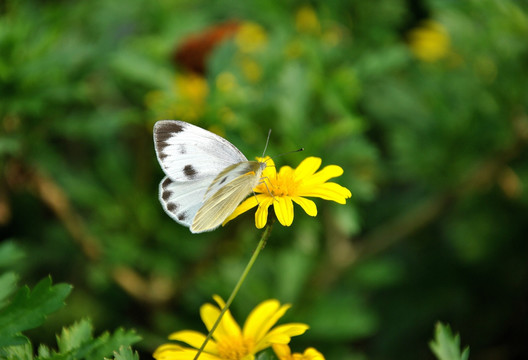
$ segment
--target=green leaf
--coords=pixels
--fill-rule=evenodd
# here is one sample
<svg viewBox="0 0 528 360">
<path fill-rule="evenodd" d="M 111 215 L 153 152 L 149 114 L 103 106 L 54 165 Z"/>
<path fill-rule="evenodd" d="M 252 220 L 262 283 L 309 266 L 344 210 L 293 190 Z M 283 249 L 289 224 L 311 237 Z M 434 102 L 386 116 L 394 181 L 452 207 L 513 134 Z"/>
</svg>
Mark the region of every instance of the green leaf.
<svg viewBox="0 0 528 360">
<path fill-rule="evenodd" d="M 130 347 L 121 347 L 118 352 L 114 352 L 114 360 L 139 360 L 139 356 L 137 352 L 133 351 Z"/>
<path fill-rule="evenodd" d="M 113 351 L 130 345 L 140 340 L 140 337 L 133 331 L 125 331 L 121 329 L 116 330 L 113 334 L 106 332 L 97 338 L 93 339 L 93 327 L 89 319 L 84 319 L 61 331 L 61 335 L 57 337 L 58 352 L 54 351 L 50 352 L 49 350 L 44 348 L 42 353 L 39 348 L 39 355 L 38 359 L 51 359 L 55 360 L 64 359 L 85 359 L 89 360 L 94 359 L 101 359 L 112 354 Z"/>
<path fill-rule="evenodd" d="M 276 360 L 277 358 L 275 354 L 272 350 L 268 349 L 264 351 L 263 351 L 258 354 L 256 359 L 259 360 Z"/>
<path fill-rule="evenodd" d="M 5 267 L 10 266 L 18 262 L 24 255 L 23 251 L 12 241 L 6 241 L 0 245 L 0 267 Z"/>
<path fill-rule="evenodd" d="M 52 357 L 52 353 L 51 349 L 47 346 L 43 344 L 41 344 L 38 349 L 38 354 L 40 358 L 48 358 Z"/>
<path fill-rule="evenodd" d="M 6 299 L 14 292 L 16 288 L 16 284 L 17 276 L 11 272 L 1 274 L 0 279 L 0 309 L 4 307 L 7 303 Z"/>
<path fill-rule="evenodd" d="M 78 348 L 82 345 L 89 341 L 93 338 L 92 334 L 93 330 L 92 326 L 89 320 L 83 319 L 78 323 L 74 323 L 71 327 L 67 328 L 63 328 L 61 334 L 57 339 L 57 343 L 58 347 L 60 353 L 65 353 L 73 350 Z"/>
<path fill-rule="evenodd" d="M 20 335 L 20 332 L 40 326 L 46 318 L 46 316 L 60 309 L 64 304 L 64 300 L 70 292 L 72 287 L 67 284 L 59 284 L 52 287 L 50 278 L 45 278 L 38 283 L 31 292 L 27 286 L 20 289 L 9 304 L 0 311 L 0 346 L 17 345 L 25 342 L 25 338 Z"/>
<path fill-rule="evenodd" d="M 430 342 L 430 347 L 432 351 L 436 356 L 440 360 L 467 360 L 469 357 L 469 347 L 465 347 L 461 353 L 460 350 L 460 337 L 458 334 L 454 336 L 453 335 L 449 325 L 444 325 L 441 323 L 437 323 L 435 330 L 435 336 L 434 340 Z"/>
<path fill-rule="evenodd" d="M 124 331 L 126 330 L 119 328 L 112 334 L 106 332 L 93 342 L 93 346 L 85 346 L 88 351 L 85 356 L 86 359 L 100 359 L 112 353 L 115 349 L 119 349 L 124 346 L 129 346 L 141 340 L 141 337 L 132 330 Z M 84 349 L 81 348 L 76 354 L 79 354 L 74 358 L 83 358 L 79 355 L 84 355 Z"/>
<path fill-rule="evenodd" d="M 33 352 L 31 344 L 27 343 L 22 345 L 16 346 L 12 346 L 0 347 L 0 358 L 4 360 L 33 360 Z"/>
</svg>

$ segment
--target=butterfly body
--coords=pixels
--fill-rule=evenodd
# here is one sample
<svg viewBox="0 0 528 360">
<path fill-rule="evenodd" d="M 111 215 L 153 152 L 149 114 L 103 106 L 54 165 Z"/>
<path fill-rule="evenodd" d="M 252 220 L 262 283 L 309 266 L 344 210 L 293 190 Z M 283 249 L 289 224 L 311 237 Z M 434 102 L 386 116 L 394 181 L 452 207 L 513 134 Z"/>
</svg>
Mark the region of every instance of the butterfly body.
<svg viewBox="0 0 528 360">
<path fill-rule="evenodd" d="M 179 223 L 190 228 L 191 232 L 198 233 L 212 230 L 221 225 L 224 221 L 261 180 L 262 172 L 266 166 L 265 162 L 250 161 L 231 143 L 219 136 L 201 128 L 182 121 L 164 120 L 157 122 L 154 127 L 154 141 L 157 157 L 166 175 L 159 185 L 160 201 L 166 213 Z"/>
</svg>

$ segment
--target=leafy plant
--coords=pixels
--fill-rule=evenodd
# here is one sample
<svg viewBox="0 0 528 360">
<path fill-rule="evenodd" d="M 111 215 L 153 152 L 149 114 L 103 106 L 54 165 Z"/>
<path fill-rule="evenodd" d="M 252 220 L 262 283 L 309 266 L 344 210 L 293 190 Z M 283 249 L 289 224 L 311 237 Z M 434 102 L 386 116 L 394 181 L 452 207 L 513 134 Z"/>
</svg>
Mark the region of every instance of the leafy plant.
<svg viewBox="0 0 528 360">
<path fill-rule="evenodd" d="M 0 359 L 73 359 L 100 359 L 111 354 L 115 350 L 128 346 L 140 340 L 139 336 L 133 331 L 117 330 L 113 333 L 106 332 L 94 339 L 92 326 L 90 320 L 84 319 L 68 327 L 63 328 L 61 334 L 57 336 L 57 350 L 42 344 L 38 346 L 38 355 L 34 356 L 33 345 L 30 339 L 23 332 L 42 326 L 48 316 L 65 306 L 65 300 L 72 290 L 72 286 L 67 284 L 59 284 L 53 285 L 50 277 L 44 278 L 31 289 L 27 285 L 17 289 L 16 283 L 17 277 L 13 272 L 6 272 L 0 276 Z M 12 263 L 21 254 L 12 243 L 5 243 L 0 245 L 0 263 L 5 264 Z M 123 349 L 116 356 L 121 356 L 121 360 L 131 358 L 131 352 Z"/>
<path fill-rule="evenodd" d="M 445 325 L 441 323 L 437 323 L 435 330 L 435 336 L 433 341 L 429 343 L 431 349 L 436 356 L 438 360 L 468 360 L 469 356 L 469 347 L 466 346 L 461 352 L 460 345 L 460 336 L 457 334 L 453 335 L 449 325 Z"/>
</svg>

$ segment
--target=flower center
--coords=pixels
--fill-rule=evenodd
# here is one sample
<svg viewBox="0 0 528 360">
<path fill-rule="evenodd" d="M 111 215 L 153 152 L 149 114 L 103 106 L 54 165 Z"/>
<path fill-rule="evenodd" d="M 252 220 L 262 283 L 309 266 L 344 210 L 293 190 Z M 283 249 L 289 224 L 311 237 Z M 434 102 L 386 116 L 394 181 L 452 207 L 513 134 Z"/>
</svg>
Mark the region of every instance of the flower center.
<svg viewBox="0 0 528 360">
<path fill-rule="evenodd" d="M 231 337 L 221 342 L 217 343 L 219 356 L 223 360 L 241 360 L 252 353 L 253 345 L 254 345 L 252 339 L 245 339 L 241 337 Z"/>
<path fill-rule="evenodd" d="M 285 176 L 277 177 L 277 179 L 271 181 L 271 185 L 270 190 L 273 196 L 281 197 L 282 196 L 290 196 L 294 195 L 298 185 L 295 181 L 294 177 L 290 175 Z"/>
</svg>

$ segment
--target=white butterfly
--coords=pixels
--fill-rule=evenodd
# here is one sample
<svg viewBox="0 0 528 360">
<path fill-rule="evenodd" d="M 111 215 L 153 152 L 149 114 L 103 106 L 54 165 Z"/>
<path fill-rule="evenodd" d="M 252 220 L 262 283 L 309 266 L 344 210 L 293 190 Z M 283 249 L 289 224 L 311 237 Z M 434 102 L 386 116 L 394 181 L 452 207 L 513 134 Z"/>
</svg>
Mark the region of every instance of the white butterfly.
<svg viewBox="0 0 528 360">
<path fill-rule="evenodd" d="M 265 162 L 250 161 L 233 145 L 223 138 L 204 129 L 182 121 L 163 120 L 157 122 L 154 126 L 154 143 L 158 160 L 166 176 L 161 182 L 159 188 L 159 195 L 160 201 L 166 213 L 179 223 L 188 227 L 192 233 L 199 233 L 215 229 L 228 217 L 261 180 L 262 173 L 266 166 Z"/>
</svg>

